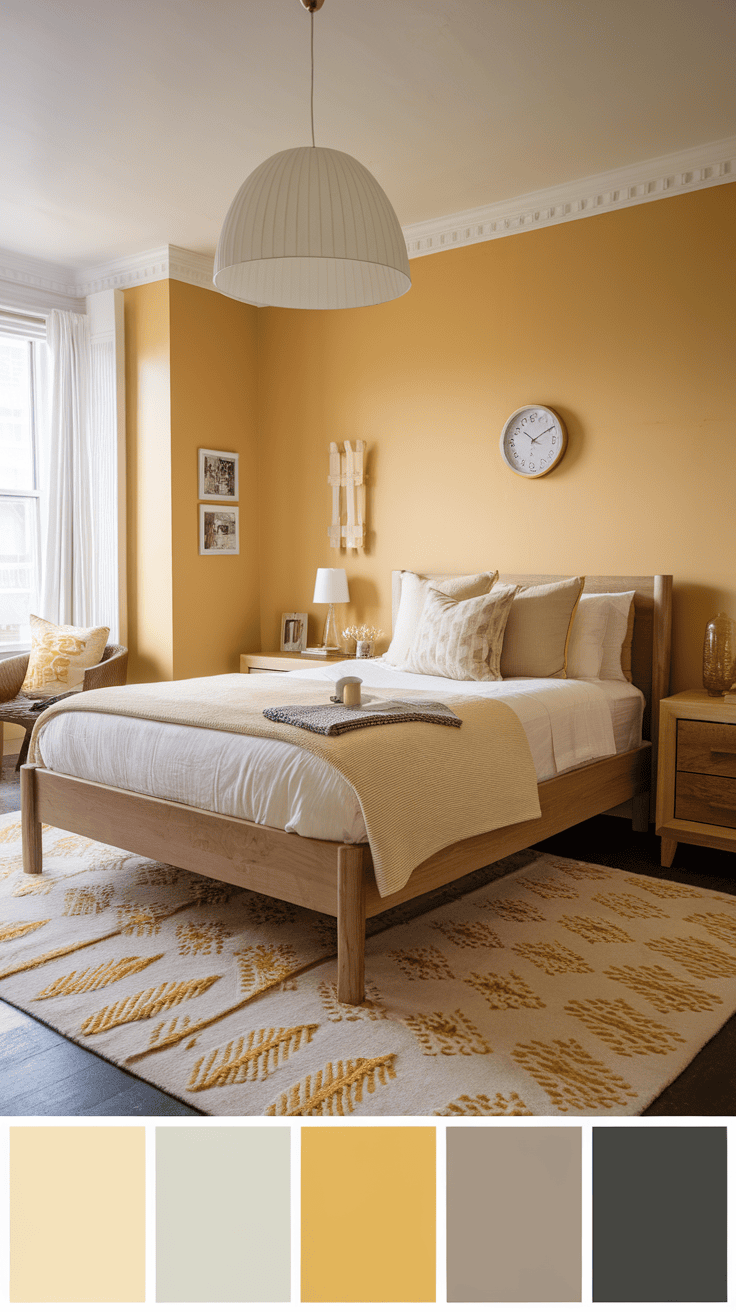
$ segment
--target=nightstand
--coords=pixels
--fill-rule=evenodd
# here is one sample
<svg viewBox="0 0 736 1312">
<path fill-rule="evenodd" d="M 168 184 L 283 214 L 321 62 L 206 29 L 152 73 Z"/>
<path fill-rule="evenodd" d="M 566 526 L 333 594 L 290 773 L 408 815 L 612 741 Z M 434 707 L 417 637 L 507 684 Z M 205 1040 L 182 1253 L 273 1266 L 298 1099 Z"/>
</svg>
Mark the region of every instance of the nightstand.
<svg viewBox="0 0 736 1312">
<path fill-rule="evenodd" d="M 703 689 L 674 695 L 661 701 L 660 712 L 656 831 L 661 837 L 661 864 L 671 867 L 678 841 L 736 852 L 736 703 L 709 696 Z"/>
<path fill-rule="evenodd" d="M 310 656 L 297 652 L 264 652 L 255 654 L 240 654 L 240 672 L 247 674 L 251 672 L 270 672 L 285 673 L 295 669 L 307 668 L 315 664 L 319 666 L 346 660 L 350 658 L 346 653 L 324 656 Z"/>
</svg>

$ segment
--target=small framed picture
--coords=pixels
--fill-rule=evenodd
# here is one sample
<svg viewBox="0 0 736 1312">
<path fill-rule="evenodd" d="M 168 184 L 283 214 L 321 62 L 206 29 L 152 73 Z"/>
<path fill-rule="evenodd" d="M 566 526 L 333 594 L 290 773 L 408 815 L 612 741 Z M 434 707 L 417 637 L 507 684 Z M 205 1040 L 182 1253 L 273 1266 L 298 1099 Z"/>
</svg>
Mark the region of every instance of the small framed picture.
<svg viewBox="0 0 736 1312">
<path fill-rule="evenodd" d="M 199 500 L 237 501 L 239 496 L 238 479 L 238 465 L 239 457 L 237 453 L 205 449 L 199 449 Z"/>
<path fill-rule="evenodd" d="M 199 505 L 199 555 L 239 555 L 239 509 L 230 506 Z"/>
<path fill-rule="evenodd" d="M 283 613 L 281 619 L 281 637 L 280 650 L 285 651 L 301 651 L 307 644 L 307 629 L 308 617 L 306 613 Z"/>
</svg>

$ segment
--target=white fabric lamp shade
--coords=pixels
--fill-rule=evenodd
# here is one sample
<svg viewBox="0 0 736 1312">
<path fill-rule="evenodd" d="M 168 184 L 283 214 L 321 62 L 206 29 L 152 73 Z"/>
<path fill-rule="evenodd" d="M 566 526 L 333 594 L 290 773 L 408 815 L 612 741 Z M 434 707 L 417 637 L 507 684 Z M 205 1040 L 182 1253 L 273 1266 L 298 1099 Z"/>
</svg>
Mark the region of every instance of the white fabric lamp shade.
<svg viewBox="0 0 736 1312">
<path fill-rule="evenodd" d="M 315 146 L 294 148 L 274 154 L 251 173 L 236 195 L 225 218 L 214 262 L 214 284 L 225 295 L 253 304 L 306 309 L 357 308 L 392 300 L 409 290 L 411 283 L 406 245 L 399 221 L 384 191 L 361 162 L 340 151 Z"/>
<path fill-rule="evenodd" d="M 316 577 L 313 603 L 342 603 L 350 601 L 346 570 L 338 568 L 318 568 Z"/>
</svg>

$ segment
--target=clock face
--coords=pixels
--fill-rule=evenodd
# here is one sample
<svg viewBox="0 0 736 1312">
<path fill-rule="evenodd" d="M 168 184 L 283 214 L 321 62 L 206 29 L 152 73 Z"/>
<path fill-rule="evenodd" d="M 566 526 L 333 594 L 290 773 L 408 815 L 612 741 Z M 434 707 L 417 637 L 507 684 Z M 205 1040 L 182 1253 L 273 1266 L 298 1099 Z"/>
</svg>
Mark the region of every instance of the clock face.
<svg viewBox="0 0 736 1312">
<path fill-rule="evenodd" d="M 548 407 L 529 405 L 517 410 L 506 422 L 500 440 L 500 451 L 507 465 L 519 475 L 530 478 L 537 478 L 547 473 L 559 463 L 567 444 L 567 435 L 563 422 L 555 412 Z"/>
</svg>

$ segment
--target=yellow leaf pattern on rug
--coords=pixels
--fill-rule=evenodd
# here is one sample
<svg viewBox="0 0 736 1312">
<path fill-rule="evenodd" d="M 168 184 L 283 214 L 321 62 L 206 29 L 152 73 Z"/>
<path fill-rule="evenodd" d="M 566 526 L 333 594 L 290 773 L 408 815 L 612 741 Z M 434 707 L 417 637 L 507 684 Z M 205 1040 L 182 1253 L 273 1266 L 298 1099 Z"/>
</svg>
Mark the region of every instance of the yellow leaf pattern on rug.
<svg viewBox="0 0 736 1312">
<path fill-rule="evenodd" d="M 723 1005 L 723 1000 L 717 995 L 708 992 L 691 982 L 676 977 L 662 967 L 612 967 L 603 971 L 606 976 L 644 997 L 660 1014 L 711 1011 L 718 1005 Z"/>
<path fill-rule="evenodd" d="M 257 925 L 269 924 L 273 925 L 292 924 L 297 922 L 300 914 L 299 909 L 293 905 L 270 897 L 266 895 L 254 893 L 249 895 L 246 905 L 246 912 L 249 923 Z"/>
<path fill-rule="evenodd" d="M 102 847 L 99 852 L 87 853 L 90 865 L 79 871 L 80 874 L 101 871 L 122 870 L 127 863 L 135 858 L 129 853 L 124 852 L 114 853 L 107 853 Z"/>
<path fill-rule="evenodd" d="M 86 838 L 81 835 L 68 834 L 56 839 L 48 848 L 48 854 L 53 856 L 76 857 L 85 853 L 93 844 L 93 840 Z"/>
<path fill-rule="evenodd" d="M 265 1079 L 284 1061 L 299 1050 L 302 1042 L 309 1043 L 319 1026 L 315 1024 L 303 1024 L 291 1027 L 275 1027 L 253 1031 L 230 1042 L 223 1048 L 217 1048 L 197 1061 L 190 1075 L 187 1090 L 191 1092 L 200 1092 L 212 1088 Z"/>
<path fill-rule="evenodd" d="M 471 922 L 433 921 L 431 927 L 441 931 L 455 946 L 463 948 L 487 948 L 503 946 L 503 941 L 493 929 L 486 923 L 482 921 Z"/>
<path fill-rule="evenodd" d="M 179 868 L 163 863 L 151 863 L 140 871 L 134 882 L 136 886 L 145 887 L 172 887 L 177 885 L 181 880 L 186 878 L 185 873 Z"/>
<path fill-rule="evenodd" d="M 517 942 L 510 947 L 549 975 L 569 973 L 592 973 L 593 969 L 586 961 L 571 949 L 556 941 L 549 942 Z"/>
<path fill-rule="evenodd" d="M 106 885 L 91 885 L 76 889 L 68 889 L 64 896 L 64 906 L 63 915 L 69 916 L 99 914 L 108 908 L 114 894 L 114 887 L 111 883 Z"/>
<path fill-rule="evenodd" d="M 526 1008 L 537 1009 L 544 1008 L 546 1004 L 537 996 L 522 977 L 512 970 L 508 976 L 491 973 L 484 975 L 473 973 L 463 981 L 479 991 L 488 1003 L 492 1010 L 504 1010 Z"/>
<path fill-rule="evenodd" d="M 143 971 L 152 963 L 162 958 L 164 954 L 158 954 L 150 957 L 129 957 L 115 960 L 82 970 L 74 971 L 67 975 L 59 978 L 41 990 L 36 996 L 37 1000 L 60 996 L 65 996 L 92 991 L 105 987 L 129 975 Z"/>
<path fill-rule="evenodd" d="M 608 868 L 572 859 L 567 859 L 555 856 L 545 855 L 545 863 L 567 876 L 577 880 L 585 880 L 589 879 L 603 881 L 610 878 L 610 872 Z"/>
<path fill-rule="evenodd" d="M 594 895 L 593 900 L 627 919 L 670 918 L 668 913 L 661 907 L 635 895 L 610 891 Z"/>
<path fill-rule="evenodd" d="M 696 978 L 707 979 L 736 975 L 736 958 L 732 957 L 705 940 L 691 936 L 687 938 L 660 939 L 647 941 L 646 946 L 669 957 L 683 966 Z"/>
<path fill-rule="evenodd" d="M 236 886 L 222 883 L 204 876 L 190 876 L 188 881 L 189 895 L 193 900 L 205 905 L 224 905 L 230 902 L 235 896 L 240 896 L 241 890 Z"/>
<path fill-rule="evenodd" d="M 429 946 L 424 948 L 404 949 L 390 949 L 386 955 L 396 961 L 400 969 L 411 979 L 420 979 L 424 980 L 450 978 L 454 978 L 453 974 L 446 956 L 436 948 Z"/>
<path fill-rule="evenodd" d="M 381 1085 L 397 1077 L 393 1067 L 396 1054 L 389 1054 L 378 1058 L 358 1058 L 337 1061 L 334 1067 L 332 1061 L 316 1074 L 308 1076 L 299 1084 L 295 1085 L 266 1109 L 265 1115 L 279 1116 L 351 1115 L 356 1104 L 362 1103 L 364 1084 L 369 1095 L 375 1092 L 377 1079 Z"/>
<path fill-rule="evenodd" d="M 0 829 L 0 843 L 9 843 L 17 841 L 21 838 L 21 822 L 19 821 Z"/>
<path fill-rule="evenodd" d="M 209 955 L 214 951 L 217 955 L 221 954 L 224 944 L 225 938 L 231 935 L 233 931 L 228 931 L 223 922 L 213 921 L 207 923 L 189 921 L 176 926 L 176 936 L 180 955 L 196 954 Z"/>
<path fill-rule="evenodd" d="M 16 897 L 27 896 L 46 895 L 56 887 L 57 881 L 56 879 L 40 876 L 32 876 L 27 879 L 22 880 L 12 891 L 12 896 Z"/>
<path fill-rule="evenodd" d="M 374 985 L 367 982 L 363 1004 L 356 1006 L 339 1002 L 337 998 L 337 985 L 333 982 L 322 981 L 318 987 L 318 994 L 330 1021 L 337 1023 L 343 1021 L 375 1021 L 387 1018 L 388 1013 L 378 990 Z"/>
<path fill-rule="evenodd" d="M 478 900 L 477 905 L 482 908 L 490 910 L 503 920 L 520 922 L 533 921 L 538 922 L 547 919 L 541 909 L 520 899 L 501 899 L 495 900 L 490 899 Z"/>
<path fill-rule="evenodd" d="M 48 923 L 48 919 L 31 922 L 0 922 L 0 943 L 9 941 L 26 935 Z"/>
<path fill-rule="evenodd" d="M 624 999 L 590 999 L 570 1001 L 564 1009 L 567 1013 L 584 1024 L 596 1036 L 615 1052 L 624 1056 L 662 1054 L 676 1050 L 677 1045 L 685 1041 L 681 1035 L 666 1028 L 629 1005 Z"/>
<path fill-rule="evenodd" d="M 85 1020 L 80 1027 L 82 1033 L 87 1035 L 100 1033 L 120 1025 L 150 1018 L 165 1010 L 204 993 L 221 977 L 215 975 L 199 979 L 172 983 L 164 983 L 107 1006 Z"/>
<path fill-rule="evenodd" d="M 164 903 L 158 903 L 146 905 L 129 902 L 125 902 L 116 907 L 118 918 L 120 933 L 127 936 L 147 936 L 158 935 L 160 928 L 160 920 L 172 914 L 175 909 Z"/>
<path fill-rule="evenodd" d="M 241 989 L 247 993 L 266 984 L 276 983 L 285 978 L 299 966 L 299 958 L 294 948 L 287 944 L 255 945 L 234 953 L 239 969 Z"/>
<path fill-rule="evenodd" d="M 498 1092 L 493 1099 L 484 1093 L 473 1096 L 462 1095 L 434 1115 L 443 1117 L 448 1116 L 532 1116 L 533 1114 L 516 1092 L 512 1092 L 506 1097 Z"/>
<path fill-rule="evenodd" d="M 490 1053 L 494 1050 L 475 1026 L 461 1011 L 448 1014 L 437 1012 L 428 1015 L 418 1014 L 414 1016 L 399 1017 L 413 1033 L 427 1056 L 480 1055 Z"/>
<path fill-rule="evenodd" d="M 679 885 L 664 879 L 657 879 L 645 876 L 632 875 L 626 878 L 625 882 L 641 889 L 662 900 L 687 899 L 697 899 L 702 898 L 702 894 L 692 887 Z"/>
<path fill-rule="evenodd" d="M 736 918 L 725 913 L 706 912 L 702 913 L 695 913 L 684 918 L 686 923 L 693 923 L 703 928 L 717 938 L 725 942 L 731 947 L 736 948 Z"/>
<path fill-rule="evenodd" d="M 576 890 L 566 886 L 564 882 L 553 877 L 527 876 L 518 876 L 518 882 L 530 892 L 545 900 L 558 898 L 576 900 L 579 896 Z"/>
<path fill-rule="evenodd" d="M 558 922 L 561 926 L 582 937 L 591 944 L 600 943 L 635 942 L 624 928 L 604 919 L 581 916 L 562 916 Z"/>
<path fill-rule="evenodd" d="M 510 1056 L 529 1073 L 542 1087 L 560 1112 L 583 1112 L 602 1108 L 609 1109 L 615 1106 L 625 1106 L 636 1094 L 628 1082 L 593 1057 L 573 1039 L 557 1039 L 550 1042 L 534 1041 L 516 1045 Z"/>
</svg>

